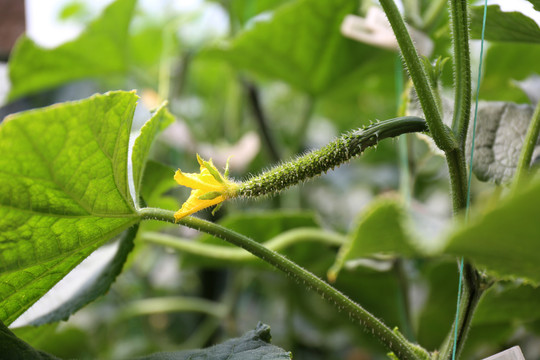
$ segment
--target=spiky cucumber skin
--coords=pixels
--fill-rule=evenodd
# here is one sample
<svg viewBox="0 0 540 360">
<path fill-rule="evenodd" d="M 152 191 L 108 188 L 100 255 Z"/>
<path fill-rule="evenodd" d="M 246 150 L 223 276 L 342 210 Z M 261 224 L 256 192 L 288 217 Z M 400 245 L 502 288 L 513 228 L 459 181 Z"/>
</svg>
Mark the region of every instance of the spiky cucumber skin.
<svg viewBox="0 0 540 360">
<path fill-rule="evenodd" d="M 291 186 L 320 175 L 342 164 L 363 153 L 365 149 L 377 145 L 381 140 L 407 133 L 416 132 L 427 132 L 428 128 L 425 119 L 413 116 L 408 116 L 382 121 L 344 134 L 321 149 L 313 151 L 303 155 L 292 161 L 278 165 L 269 170 L 251 178 L 239 185 L 237 196 L 248 197 L 254 197 L 275 194 Z"/>
</svg>

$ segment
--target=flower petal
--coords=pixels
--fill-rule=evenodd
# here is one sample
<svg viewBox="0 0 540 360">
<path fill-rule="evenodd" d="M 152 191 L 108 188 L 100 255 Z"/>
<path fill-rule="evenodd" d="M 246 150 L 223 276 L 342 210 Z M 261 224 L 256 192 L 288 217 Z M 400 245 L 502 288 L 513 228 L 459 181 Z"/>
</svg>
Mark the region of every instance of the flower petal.
<svg viewBox="0 0 540 360">
<path fill-rule="evenodd" d="M 211 174 L 204 174 L 184 173 L 179 169 L 174 176 L 175 181 L 180 185 L 192 188 L 193 189 L 199 189 L 207 191 L 219 191 L 224 187 L 216 181 Z"/>
<path fill-rule="evenodd" d="M 187 201 L 183 204 L 181 209 L 177 211 L 174 215 L 176 221 L 178 221 L 184 217 L 192 214 L 208 207 L 215 205 L 224 201 L 225 200 L 224 196 L 219 196 L 211 200 L 201 200 L 198 198 L 204 194 L 204 192 L 199 190 L 193 190 L 190 196 Z"/>
</svg>

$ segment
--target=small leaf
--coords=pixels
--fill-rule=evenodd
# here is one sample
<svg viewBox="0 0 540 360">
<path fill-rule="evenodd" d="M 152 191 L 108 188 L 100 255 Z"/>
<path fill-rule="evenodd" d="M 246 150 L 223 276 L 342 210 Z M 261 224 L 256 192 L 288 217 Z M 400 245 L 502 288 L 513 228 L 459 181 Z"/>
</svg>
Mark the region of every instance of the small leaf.
<svg viewBox="0 0 540 360">
<path fill-rule="evenodd" d="M 76 39 L 53 49 L 42 48 L 29 38 L 24 35 L 20 38 L 14 48 L 9 61 L 9 74 L 12 86 L 9 95 L 9 100 L 50 88 L 72 81 L 81 79 L 114 74 L 124 73 L 127 69 L 128 39 L 128 29 L 135 6 L 135 0 L 117 0 L 104 10 L 101 16 L 92 22 L 84 32 Z"/>
<path fill-rule="evenodd" d="M 232 360 L 252 360 L 256 359 L 273 360 L 293 359 L 291 353 L 284 350 L 276 346 L 270 344 L 271 337 L 269 325 L 259 323 L 256 329 L 248 332 L 239 338 L 229 340 L 223 343 L 206 349 L 163 353 L 159 353 L 139 358 L 137 360 L 168 360 L 172 359 L 177 360 L 203 359 L 208 360 L 219 360 L 223 359 Z"/>
<path fill-rule="evenodd" d="M 135 141 L 132 154 L 133 176 L 135 187 L 135 191 L 137 194 L 140 192 L 142 177 L 145 167 L 149 151 L 155 137 L 173 122 L 174 122 L 174 118 L 166 108 L 166 103 L 164 103 L 156 110 L 151 118 L 142 127 L 139 135 Z"/>
<path fill-rule="evenodd" d="M 485 32 L 485 39 L 489 41 L 514 42 L 540 43 L 540 28 L 536 22 L 532 19 L 520 12 L 503 12 L 498 5 L 490 5 L 487 9 L 487 18 Z M 471 37 L 474 39 L 480 39 L 482 30 L 484 6 L 473 6 L 471 9 Z"/>
</svg>

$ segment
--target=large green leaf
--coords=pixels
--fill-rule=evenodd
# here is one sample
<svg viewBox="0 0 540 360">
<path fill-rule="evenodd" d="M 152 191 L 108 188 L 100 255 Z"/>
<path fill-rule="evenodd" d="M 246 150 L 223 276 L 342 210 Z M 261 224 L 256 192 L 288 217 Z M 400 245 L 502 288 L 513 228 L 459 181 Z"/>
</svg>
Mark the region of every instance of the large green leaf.
<svg viewBox="0 0 540 360">
<path fill-rule="evenodd" d="M 274 345 L 269 344 L 271 340 L 270 327 L 267 325 L 259 323 L 256 329 L 246 333 L 241 337 L 229 340 L 223 343 L 206 349 L 185 351 L 163 353 L 159 353 L 139 358 L 137 360 L 190 360 L 195 359 L 218 360 L 224 359 L 231 360 L 251 360 L 255 359 L 276 360 L 292 359 L 292 354 Z"/>
<path fill-rule="evenodd" d="M 536 22 L 532 19 L 520 12 L 503 12 L 498 5 L 490 5 L 487 10 L 487 18 L 485 32 L 485 39 L 491 41 L 517 42 L 540 43 L 540 28 Z M 483 6 L 473 6 L 471 9 L 471 34 L 472 38 L 481 39 L 484 8 Z"/>
<path fill-rule="evenodd" d="M 270 19 L 258 21 L 250 28 L 239 34 L 231 43 L 209 52 L 226 59 L 236 67 L 254 72 L 261 75 L 282 80 L 299 89 L 314 95 L 324 92 L 347 76 L 378 51 L 373 48 L 345 38 L 340 32 L 340 26 L 343 19 L 347 14 L 355 13 L 359 2 L 348 0 L 300 0 L 282 6 L 272 13 Z"/>
<path fill-rule="evenodd" d="M 74 267 L 98 247 L 139 221 L 129 191 L 127 171 L 128 144 L 133 114 L 137 97 L 134 92 L 113 92 L 103 95 L 96 95 L 84 100 L 62 104 L 12 115 L 5 119 L 0 128 L 0 242 L 0 319 L 8 324 L 38 299 Z"/>
<path fill-rule="evenodd" d="M 450 235 L 445 252 L 464 257 L 502 277 L 522 277 L 540 284 L 540 273 L 537 268 L 540 261 L 540 228 L 538 224 L 538 205 L 540 201 L 540 182 L 536 182 L 516 195 L 505 199 L 498 207 L 463 226 Z"/>
<path fill-rule="evenodd" d="M 53 49 L 42 48 L 29 38 L 25 36 L 19 39 L 12 53 L 9 63 L 9 74 L 12 86 L 9 95 L 10 100 L 69 82 L 75 80 L 113 74 L 124 73 L 127 69 L 128 43 L 128 30 L 135 5 L 135 0 L 117 0 L 104 10 L 103 14 L 89 25 L 87 29 L 76 39 Z"/>
</svg>

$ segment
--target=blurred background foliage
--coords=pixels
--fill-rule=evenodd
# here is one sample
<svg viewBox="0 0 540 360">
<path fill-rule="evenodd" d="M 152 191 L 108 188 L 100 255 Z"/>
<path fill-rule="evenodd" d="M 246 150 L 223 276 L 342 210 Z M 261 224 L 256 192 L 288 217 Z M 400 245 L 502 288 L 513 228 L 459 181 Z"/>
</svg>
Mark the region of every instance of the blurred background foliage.
<svg viewBox="0 0 540 360">
<path fill-rule="evenodd" d="M 10 57 L 11 93 L 2 113 L 80 98 L 114 89 L 136 89 L 141 97 L 141 108 L 152 109 L 165 99 L 178 120 L 157 139 L 141 192 L 148 205 L 177 210 L 189 191 L 176 187 L 171 174 L 176 169 L 196 171 L 195 152 L 223 166 L 230 154 L 232 177 L 244 178 L 310 149 L 320 147 L 342 133 L 397 114 L 398 100 L 396 82 L 402 75 L 398 52 L 344 38 L 338 30 L 346 14 L 365 15 L 374 2 L 367 0 L 245 0 L 195 1 L 184 7 L 171 0 L 152 13 L 137 5 L 135 0 L 116 0 L 96 16 L 83 0 L 68 2 L 58 15 L 58 21 L 84 24 L 85 30 L 75 39 L 52 49 L 44 48 L 25 36 L 19 40 Z M 358 326 L 313 293 L 257 260 L 218 261 L 173 250 L 139 239 L 125 269 L 108 294 L 72 316 L 67 322 L 15 329 L 17 335 L 35 347 L 64 358 L 93 359 L 122 359 L 160 351 L 202 347 L 245 333 L 261 321 L 272 326 L 273 343 L 293 353 L 295 359 L 366 359 L 386 357 L 384 348 Z M 213 217 L 208 211 L 201 214 L 262 242 L 293 228 L 321 228 L 346 236 L 353 231 L 367 204 L 377 197 L 391 196 L 400 190 L 400 165 L 396 141 L 387 141 L 358 159 L 315 180 L 286 191 L 276 197 L 253 201 L 232 201 Z M 393 327 L 398 326 L 406 336 L 433 350 L 444 340 L 454 316 L 457 287 L 455 259 L 433 260 L 388 255 L 346 263 L 334 285 Z M 492 288 L 480 304 L 464 357 L 484 357 L 515 343 L 528 345 L 531 358 L 540 356 L 540 348 L 531 345 L 540 335 L 540 312 L 529 300 L 540 298 L 540 289 L 503 282 Z M 539 44 L 498 41 L 495 35 L 486 57 L 481 99 L 529 102 L 527 95 L 517 83 L 540 71 Z M 432 153 L 424 142 L 408 135 L 411 211 L 427 222 L 446 224 L 451 217 L 445 161 Z M 451 54 L 447 11 L 434 7 L 443 1 L 404 1 L 404 11 L 411 24 L 429 36 L 435 43 L 434 58 Z M 323 278 L 336 259 L 338 246 L 308 242 L 285 248 L 284 254 Z M 140 233 L 164 229 L 168 233 L 204 243 L 223 245 L 215 239 L 169 225 L 142 223 Z M 496 186 L 474 182 L 473 195 L 476 200 L 490 199 Z M 442 79 L 443 91 L 448 91 L 452 83 L 451 65 L 445 66 Z M 189 301 L 203 299 L 195 311 Z M 473 16 L 473 32 L 479 20 Z"/>
</svg>

